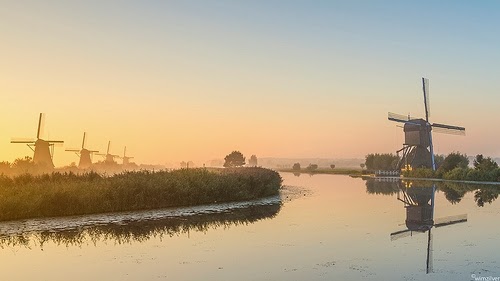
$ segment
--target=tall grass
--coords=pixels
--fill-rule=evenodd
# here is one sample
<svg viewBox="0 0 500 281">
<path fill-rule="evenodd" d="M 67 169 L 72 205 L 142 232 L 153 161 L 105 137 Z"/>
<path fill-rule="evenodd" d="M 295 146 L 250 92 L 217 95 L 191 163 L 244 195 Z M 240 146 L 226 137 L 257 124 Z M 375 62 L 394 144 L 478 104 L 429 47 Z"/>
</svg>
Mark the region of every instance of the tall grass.
<svg viewBox="0 0 500 281">
<path fill-rule="evenodd" d="M 250 200 L 258 198 L 277 194 L 282 183 L 282 179 L 277 172 L 262 168 L 252 167 L 244 168 L 210 170 L 202 169 L 186 169 L 154 172 L 148 171 L 138 171 L 126 172 L 107 177 L 93 172 L 79 175 L 71 173 L 55 173 L 36 176 L 27 174 L 14 177 L 0 176 L 0 221 L 41 217 L 62 216 L 161 208 L 177 206 L 185 206 L 221 202 Z"/>
</svg>

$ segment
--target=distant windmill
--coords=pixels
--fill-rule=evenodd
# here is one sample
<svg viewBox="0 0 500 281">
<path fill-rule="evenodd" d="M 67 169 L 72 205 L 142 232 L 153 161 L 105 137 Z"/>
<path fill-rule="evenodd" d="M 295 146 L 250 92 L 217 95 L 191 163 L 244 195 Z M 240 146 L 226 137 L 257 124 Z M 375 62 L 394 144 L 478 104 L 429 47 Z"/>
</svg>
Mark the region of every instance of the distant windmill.
<svg viewBox="0 0 500 281">
<path fill-rule="evenodd" d="M 399 150 L 398 153 L 402 151 L 402 157 L 398 165 L 398 170 L 404 165 L 408 165 L 414 168 L 424 167 L 434 169 L 435 171 L 436 167 L 434 156 L 432 137 L 431 131 L 433 130 L 437 132 L 460 135 L 465 135 L 465 128 L 461 127 L 429 122 L 430 111 L 429 94 L 429 80 L 426 78 L 422 78 L 424 98 L 425 115 L 425 119 L 402 115 L 389 112 L 388 119 L 392 121 L 404 123 L 405 142 L 402 149 Z"/>
<path fill-rule="evenodd" d="M 11 143 L 22 143 L 27 145 L 34 153 L 33 160 L 35 164 L 51 168 L 54 168 L 53 160 L 54 148 L 54 144 L 61 144 L 65 142 L 63 141 L 45 140 L 41 139 L 42 131 L 43 131 L 45 115 L 42 113 L 40 113 L 37 132 L 36 140 L 30 139 L 15 139 L 11 140 Z"/>
<path fill-rule="evenodd" d="M 129 160 L 134 158 L 135 157 L 126 156 L 126 151 L 127 149 L 125 145 L 123 156 L 119 158 L 122 158 L 123 162 L 123 164 L 124 166 L 129 164 L 130 162 Z"/>
<path fill-rule="evenodd" d="M 110 147 L 111 141 L 108 141 L 108 144 L 106 154 L 100 154 L 96 153 L 96 155 L 104 156 L 105 157 L 105 161 L 103 161 L 107 164 L 114 164 L 116 163 L 114 159 L 117 157 L 119 157 L 119 155 L 114 155 L 109 153 L 110 149 Z"/>
<path fill-rule="evenodd" d="M 428 232 L 427 243 L 426 273 L 431 273 L 433 270 L 433 260 L 432 256 L 433 248 L 433 237 L 431 231 L 433 227 L 440 227 L 467 222 L 467 214 L 446 217 L 434 220 L 434 202 L 436 189 L 434 184 L 432 187 L 416 187 L 407 185 L 405 188 L 399 187 L 398 196 L 397 195 L 398 200 L 402 201 L 406 210 L 406 218 L 405 222 L 407 229 L 391 233 L 390 235 L 391 241 L 410 236 L 414 234 Z"/>
<path fill-rule="evenodd" d="M 85 148 L 86 146 L 86 132 L 84 132 L 83 137 L 83 139 L 81 149 L 66 149 L 66 151 L 75 152 L 80 158 L 78 166 L 81 169 L 86 169 L 91 167 L 92 163 L 91 156 L 93 153 L 97 153 L 99 151 L 93 150 L 89 150 Z"/>
</svg>

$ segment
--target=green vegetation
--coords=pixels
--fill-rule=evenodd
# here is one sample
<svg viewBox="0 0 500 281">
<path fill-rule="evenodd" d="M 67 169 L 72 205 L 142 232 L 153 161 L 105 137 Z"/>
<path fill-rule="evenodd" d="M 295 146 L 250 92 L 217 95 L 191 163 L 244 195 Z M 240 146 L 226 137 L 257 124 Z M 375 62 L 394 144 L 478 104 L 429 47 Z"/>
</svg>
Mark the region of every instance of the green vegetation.
<svg viewBox="0 0 500 281">
<path fill-rule="evenodd" d="M 450 180 L 469 181 L 500 182 L 500 169 L 497 163 L 489 157 L 485 158 L 481 155 L 477 155 L 473 163 L 474 167 L 472 168 L 468 166 L 469 162 L 467 155 L 463 155 L 457 152 L 449 154 L 443 161 L 436 171 L 429 169 L 421 168 L 403 172 L 403 176 L 411 178 L 432 178 Z"/>
<path fill-rule="evenodd" d="M 262 168 L 252 167 L 250 168 L 206 169 L 202 168 L 152 172 L 148 171 L 125 172 L 107 177 L 94 172 L 82 174 L 66 173 L 54 173 L 35 176 L 27 174 L 11 177 L 0 175 L 0 221 L 40 217 L 77 215 L 97 213 L 152 209 L 179 206 L 206 204 L 217 202 L 242 201 L 278 194 L 283 180 L 277 172 Z"/>
<path fill-rule="evenodd" d="M 372 171 L 379 170 L 392 170 L 396 169 L 397 164 L 399 160 L 399 156 L 392 154 L 381 154 L 375 153 L 377 154 L 370 154 L 366 155 L 365 165 L 367 169 L 368 170 Z"/>
</svg>

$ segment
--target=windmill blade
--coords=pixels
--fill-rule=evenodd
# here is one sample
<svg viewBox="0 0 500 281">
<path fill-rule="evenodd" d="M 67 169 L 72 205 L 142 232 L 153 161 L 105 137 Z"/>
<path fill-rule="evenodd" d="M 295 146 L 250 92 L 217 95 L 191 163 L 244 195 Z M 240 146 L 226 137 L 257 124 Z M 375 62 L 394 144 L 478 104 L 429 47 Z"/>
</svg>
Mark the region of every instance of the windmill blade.
<svg viewBox="0 0 500 281">
<path fill-rule="evenodd" d="M 412 234 L 411 230 L 407 229 L 399 231 L 397 231 L 390 234 L 390 238 L 392 242 L 393 241 L 397 240 L 401 238 L 407 237 L 411 235 L 413 235 Z"/>
<path fill-rule="evenodd" d="M 432 126 L 433 131 L 440 133 L 450 134 L 459 135 L 465 135 L 465 128 L 463 127 L 448 125 L 436 123 L 433 123 Z"/>
<path fill-rule="evenodd" d="M 51 144 L 62 144 L 65 142 L 63 141 L 59 141 L 51 140 L 47 140 L 47 142 L 49 142 Z"/>
<path fill-rule="evenodd" d="M 65 149 L 65 151 L 72 152 L 80 152 L 80 149 Z"/>
<path fill-rule="evenodd" d="M 34 139 L 26 138 L 12 138 L 11 141 L 11 143 L 34 143 L 35 141 Z"/>
<path fill-rule="evenodd" d="M 433 237 L 431 231 L 431 229 L 429 229 L 428 236 L 427 254 L 426 267 L 426 273 L 428 274 L 433 272 Z"/>
<path fill-rule="evenodd" d="M 40 139 L 41 136 L 43 136 L 44 130 L 45 119 L 45 115 L 44 113 L 40 113 L 39 118 L 37 133 L 37 139 Z"/>
<path fill-rule="evenodd" d="M 124 148 L 124 151 L 123 158 L 127 157 L 126 156 L 126 145 Z"/>
<path fill-rule="evenodd" d="M 409 121 L 410 120 L 409 116 L 407 116 L 390 112 L 388 114 L 388 120 L 398 122 L 405 123 Z"/>
<path fill-rule="evenodd" d="M 98 153 L 100 151 L 94 150 L 89 150 L 90 153 Z M 97 155 L 99 154 L 95 154 Z"/>
<path fill-rule="evenodd" d="M 440 227 L 454 224 L 467 222 L 467 214 L 460 214 L 462 215 L 450 216 L 442 218 L 436 219 L 434 225 L 436 227 Z"/>
<path fill-rule="evenodd" d="M 108 141 L 107 152 L 107 154 L 109 154 L 110 146 L 111 141 Z"/>
<path fill-rule="evenodd" d="M 424 98 L 424 102 L 426 117 L 426 121 L 428 121 L 430 116 L 430 109 L 429 90 L 429 79 L 425 78 L 422 78 L 423 88 Z"/>
<path fill-rule="evenodd" d="M 83 136 L 82 147 L 80 148 L 84 149 L 86 145 L 86 132 L 84 132 Z"/>
</svg>

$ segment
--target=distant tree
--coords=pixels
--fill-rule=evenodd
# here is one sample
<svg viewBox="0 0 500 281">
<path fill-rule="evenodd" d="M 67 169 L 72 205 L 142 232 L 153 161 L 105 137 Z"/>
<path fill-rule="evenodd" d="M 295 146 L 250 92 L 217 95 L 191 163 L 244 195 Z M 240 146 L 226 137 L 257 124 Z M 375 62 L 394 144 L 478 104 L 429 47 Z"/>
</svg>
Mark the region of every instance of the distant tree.
<svg viewBox="0 0 500 281">
<path fill-rule="evenodd" d="M 257 158 L 256 155 L 251 155 L 250 160 L 249 158 L 248 164 L 251 166 L 257 166 L 258 164 Z"/>
<path fill-rule="evenodd" d="M 365 164 L 363 163 L 361 163 L 360 166 L 363 170 L 365 166 Z"/>
<path fill-rule="evenodd" d="M 330 167 L 331 169 L 335 169 L 335 165 L 333 164 L 331 164 Z"/>
<path fill-rule="evenodd" d="M 17 173 L 31 173 L 35 171 L 35 165 L 32 158 L 28 156 L 25 156 L 27 157 L 15 159 L 11 166 Z"/>
<path fill-rule="evenodd" d="M 317 169 L 318 167 L 318 165 L 316 164 L 309 164 L 309 165 L 306 169 L 310 171 L 313 171 Z"/>
<path fill-rule="evenodd" d="M 474 167 L 477 171 L 478 170 L 486 172 L 494 170 L 498 168 L 498 164 L 491 158 L 490 157 L 484 158 L 482 154 L 478 154 L 480 155 L 477 155 L 473 162 Z"/>
<path fill-rule="evenodd" d="M 365 162 L 366 168 L 369 170 L 391 170 L 395 169 L 397 164 L 399 160 L 399 156 L 392 154 L 381 154 L 375 153 L 377 154 L 370 154 L 366 155 Z"/>
<path fill-rule="evenodd" d="M 239 167 L 245 165 L 245 158 L 241 152 L 237 151 L 233 151 L 233 152 L 229 154 L 224 158 L 225 162 L 223 166 L 226 167 Z"/>
<path fill-rule="evenodd" d="M 184 161 L 180 162 L 180 167 L 183 168 L 183 169 L 188 167 L 188 163 Z"/>
<path fill-rule="evenodd" d="M 462 168 L 464 169 L 468 167 L 469 161 L 467 155 L 463 154 L 463 155 L 458 152 L 453 152 L 446 156 L 437 171 L 439 175 L 442 175 L 456 168 Z"/>
<path fill-rule="evenodd" d="M 301 170 L 301 166 L 300 163 L 294 163 L 292 167 L 293 170 Z"/>
</svg>

